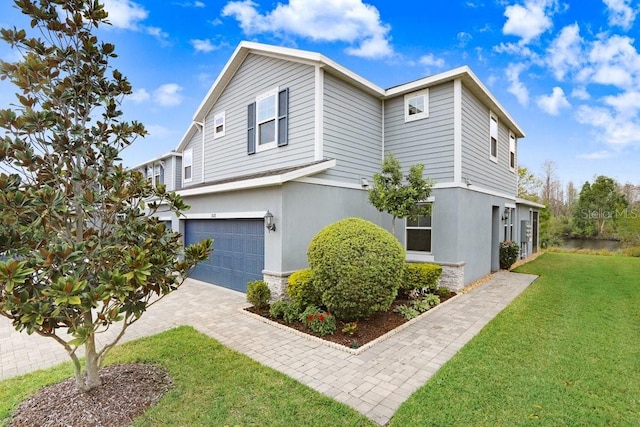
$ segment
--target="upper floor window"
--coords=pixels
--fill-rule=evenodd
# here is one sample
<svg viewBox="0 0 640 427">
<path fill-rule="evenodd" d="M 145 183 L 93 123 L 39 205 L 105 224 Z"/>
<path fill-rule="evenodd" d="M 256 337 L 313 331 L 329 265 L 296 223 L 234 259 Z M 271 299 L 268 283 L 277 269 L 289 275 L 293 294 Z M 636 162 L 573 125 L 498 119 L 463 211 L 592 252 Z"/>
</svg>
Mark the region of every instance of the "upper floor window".
<svg viewBox="0 0 640 427">
<path fill-rule="evenodd" d="M 224 111 L 215 115 L 214 116 L 214 136 L 213 134 L 214 139 L 216 139 L 225 135 L 226 126 L 225 119 L 225 113 Z"/>
<path fill-rule="evenodd" d="M 190 148 L 183 151 L 182 161 L 183 169 L 183 182 L 191 182 L 192 180 L 193 153 L 193 150 Z"/>
<path fill-rule="evenodd" d="M 509 161 L 510 170 L 515 172 L 516 168 L 516 146 L 517 142 L 515 136 L 511 131 L 509 134 L 509 150 L 510 154 Z"/>
<path fill-rule="evenodd" d="M 154 185 L 163 184 L 164 184 L 164 168 L 162 163 L 158 164 L 156 164 L 154 168 Z"/>
<path fill-rule="evenodd" d="M 276 147 L 275 146 L 277 129 L 276 126 L 277 94 L 277 89 L 273 90 L 260 96 L 256 100 L 257 141 L 257 151 Z"/>
<path fill-rule="evenodd" d="M 149 183 L 153 183 L 153 167 L 150 165 L 146 167 L 145 172 L 145 176 L 147 180 Z"/>
<path fill-rule="evenodd" d="M 492 113 L 490 113 L 490 137 L 489 142 L 490 146 L 489 148 L 490 154 L 490 158 L 495 161 L 497 161 L 498 151 L 498 120 L 496 116 Z"/>
<path fill-rule="evenodd" d="M 421 119 L 428 117 L 428 88 L 420 91 L 408 94 L 404 96 L 404 106 L 405 122 L 408 122 Z"/>
<path fill-rule="evenodd" d="M 407 218 L 406 225 L 406 247 L 407 251 L 416 251 L 428 253 L 432 253 L 432 216 L 430 214 L 425 216 L 420 216 L 416 219 Z"/>
<path fill-rule="evenodd" d="M 252 154 L 288 144 L 288 109 L 289 89 L 287 88 L 280 90 L 277 88 L 258 96 L 255 102 L 248 105 L 248 123 L 247 127 L 248 133 L 247 146 L 248 154 Z"/>
</svg>

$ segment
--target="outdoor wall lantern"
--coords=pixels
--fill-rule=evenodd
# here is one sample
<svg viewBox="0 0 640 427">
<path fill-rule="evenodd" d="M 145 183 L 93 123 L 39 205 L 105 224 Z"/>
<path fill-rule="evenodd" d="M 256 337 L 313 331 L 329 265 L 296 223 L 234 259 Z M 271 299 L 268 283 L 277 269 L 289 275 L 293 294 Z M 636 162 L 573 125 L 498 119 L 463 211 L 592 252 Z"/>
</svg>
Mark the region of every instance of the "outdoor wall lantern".
<svg viewBox="0 0 640 427">
<path fill-rule="evenodd" d="M 506 208 L 505 206 L 503 215 L 501 219 L 506 223 L 509 217 L 509 212 L 510 210 L 507 206 Z"/>
<path fill-rule="evenodd" d="M 269 232 L 277 230 L 274 221 L 274 217 L 272 213 L 271 214 L 269 210 L 268 209 L 264 217 L 265 223 L 266 228 L 270 231 Z"/>
</svg>

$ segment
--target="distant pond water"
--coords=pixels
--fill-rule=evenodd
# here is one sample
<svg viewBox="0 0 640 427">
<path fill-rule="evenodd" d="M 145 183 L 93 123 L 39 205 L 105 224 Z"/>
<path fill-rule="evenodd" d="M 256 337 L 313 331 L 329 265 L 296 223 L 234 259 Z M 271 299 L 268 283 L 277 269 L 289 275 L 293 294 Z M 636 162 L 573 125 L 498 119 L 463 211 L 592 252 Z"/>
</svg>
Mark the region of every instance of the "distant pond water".
<svg viewBox="0 0 640 427">
<path fill-rule="evenodd" d="M 620 249 L 622 245 L 620 241 L 615 240 L 597 239 L 571 238 L 563 239 L 561 247 L 571 249 L 586 249 L 601 250 L 603 249 L 613 251 Z"/>
</svg>

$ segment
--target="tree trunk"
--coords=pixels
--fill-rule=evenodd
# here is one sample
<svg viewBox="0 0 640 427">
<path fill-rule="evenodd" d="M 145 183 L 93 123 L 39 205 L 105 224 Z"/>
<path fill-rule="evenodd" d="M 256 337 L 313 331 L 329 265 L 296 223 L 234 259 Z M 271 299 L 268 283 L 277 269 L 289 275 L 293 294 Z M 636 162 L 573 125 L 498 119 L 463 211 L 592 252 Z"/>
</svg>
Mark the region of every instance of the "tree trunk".
<svg viewBox="0 0 640 427">
<path fill-rule="evenodd" d="M 92 332 L 85 343 L 85 374 L 84 383 L 82 389 L 85 391 L 101 386 L 102 384 L 99 374 L 99 358 L 96 351 L 95 336 Z"/>
</svg>

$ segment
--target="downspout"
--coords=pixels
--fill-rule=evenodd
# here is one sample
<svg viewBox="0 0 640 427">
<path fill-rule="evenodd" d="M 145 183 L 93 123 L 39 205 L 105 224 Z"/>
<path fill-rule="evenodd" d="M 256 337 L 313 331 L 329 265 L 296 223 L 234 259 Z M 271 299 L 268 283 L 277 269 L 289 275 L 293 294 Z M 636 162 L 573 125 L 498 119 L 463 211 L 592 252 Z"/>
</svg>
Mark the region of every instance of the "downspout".
<svg viewBox="0 0 640 427">
<path fill-rule="evenodd" d="M 382 162 L 384 162 L 385 152 L 385 101 L 386 100 L 382 99 L 381 106 L 381 119 L 382 117 L 381 124 L 381 148 Z"/>
</svg>

